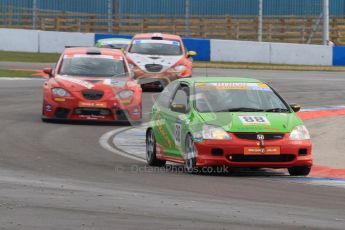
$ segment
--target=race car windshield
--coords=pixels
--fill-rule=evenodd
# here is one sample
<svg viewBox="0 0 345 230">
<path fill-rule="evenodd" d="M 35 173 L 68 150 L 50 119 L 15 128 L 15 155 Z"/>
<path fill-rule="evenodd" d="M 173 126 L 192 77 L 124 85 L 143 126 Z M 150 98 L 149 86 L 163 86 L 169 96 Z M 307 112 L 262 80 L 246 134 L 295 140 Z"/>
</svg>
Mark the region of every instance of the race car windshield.
<svg viewBox="0 0 345 230">
<path fill-rule="evenodd" d="M 282 113 L 291 112 L 287 105 L 268 85 L 261 83 L 231 83 L 228 82 L 224 83 L 195 83 L 195 103 L 196 109 L 200 112 L 277 112 Z"/>
<path fill-rule="evenodd" d="M 59 74 L 62 75 L 80 76 L 103 77 L 121 76 L 126 75 L 124 60 L 117 60 L 110 56 L 99 55 L 95 56 L 82 56 L 68 57 L 64 57 L 61 68 Z"/>
<path fill-rule="evenodd" d="M 160 40 L 134 40 L 133 43 L 130 48 L 129 53 L 133 53 L 149 55 L 171 55 L 173 56 L 182 55 L 181 45 L 180 42 L 176 41 Z"/>
</svg>

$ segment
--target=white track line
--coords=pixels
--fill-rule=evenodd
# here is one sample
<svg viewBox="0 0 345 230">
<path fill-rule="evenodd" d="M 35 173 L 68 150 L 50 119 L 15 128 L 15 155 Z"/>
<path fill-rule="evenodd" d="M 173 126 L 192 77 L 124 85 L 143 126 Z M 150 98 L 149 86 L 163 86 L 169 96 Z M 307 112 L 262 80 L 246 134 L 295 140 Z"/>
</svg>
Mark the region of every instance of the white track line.
<svg viewBox="0 0 345 230">
<path fill-rule="evenodd" d="M 124 128 L 122 128 L 110 131 L 102 135 L 100 139 L 99 140 L 100 145 L 104 148 L 111 152 L 124 157 L 141 162 L 145 162 L 146 164 L 146 160 L 140 157 L 134 156 L 135 155 L 130 155 L 117 149 L 113 147 L 109 144 L 110 139 L 120 133 L 128 129 L 128 127 Z"/>
</svg>

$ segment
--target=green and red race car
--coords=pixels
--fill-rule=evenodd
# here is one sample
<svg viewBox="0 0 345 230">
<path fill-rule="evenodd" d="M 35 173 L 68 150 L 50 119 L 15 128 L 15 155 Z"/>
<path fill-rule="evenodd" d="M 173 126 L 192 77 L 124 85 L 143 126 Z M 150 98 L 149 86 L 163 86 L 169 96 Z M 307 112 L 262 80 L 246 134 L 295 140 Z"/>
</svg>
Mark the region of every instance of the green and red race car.
<svg viewBox="0 0 345 230">
<path fill-rule="evenodd" d="M 184 164 L 188 172 L 195 172 L 202 168 L 210 166 L 246 167 L 255 168 L 287 168 L 290 174 L 296 176 L 307 176 L 312 168 L 311 142 L 309 133 L 301 120 L 295 113 L 300 110 L 300 106 L 295 104 L 289 105 L 267 84 L 254 79 L 244 78 L 218 77 L 210 77 L 208 78 L 196 78 L 180 79 L 169 84 L 159 97 L 152 109 L 152 119 L 146 133 L 146 143 L 147 163 L 152 166 L 164 166 L 166 161 L 170 161 Z"/>
</svg>

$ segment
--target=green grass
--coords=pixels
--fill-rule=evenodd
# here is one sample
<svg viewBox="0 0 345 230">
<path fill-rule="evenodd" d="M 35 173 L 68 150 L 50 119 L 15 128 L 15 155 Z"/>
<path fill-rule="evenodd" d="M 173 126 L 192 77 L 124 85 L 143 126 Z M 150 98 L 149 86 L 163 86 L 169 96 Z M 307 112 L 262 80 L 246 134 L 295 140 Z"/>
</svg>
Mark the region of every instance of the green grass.
<svg viewBox="0 0 345 230">
<path fill-rule="evenodd" d="M 28 71 L 12 70 L 8 70 L 0 69 L 0 77 L 32 77 L 31 75 L 35 73 L 35 71 Z"/>
<path fill-rule="evenodd" d="M 0 51 L 0 61 L 17 62 L 30 62 L 49 63 L 53 63 L 57 62 L 58 58 L 59 58 L 60 54 L 54 53 L 34 53 L 20 52 Z"/>
</svg>

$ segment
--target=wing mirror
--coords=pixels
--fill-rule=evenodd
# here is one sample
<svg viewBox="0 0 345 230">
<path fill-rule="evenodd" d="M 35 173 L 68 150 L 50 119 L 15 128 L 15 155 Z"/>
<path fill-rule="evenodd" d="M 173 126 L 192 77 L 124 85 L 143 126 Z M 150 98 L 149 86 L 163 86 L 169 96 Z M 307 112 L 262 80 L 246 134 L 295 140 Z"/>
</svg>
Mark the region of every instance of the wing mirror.
<svg viewBox="0 0 345 230">
<path fill-rule="evenodd" d="M 301 105 L 297 104 L 290 104 L 290 106 L 294 112 L 299 112 L 301 109 Z"/>
<path fill-rule="evenodd" d="M 44 68 L 43 71 L 45 74 L 49 75 L 50 79 L 51 78 L 53 77 L 53 73 L 52 75 L 53 71 L 52 68 Z"/>
<path fill-rule="evenodd" d="M 171 105 L 170 109 L 175 112 L 181 113 L 185 113 L 187 112 L 187 108 L 186 105 L 182 104 L 171 104 Z"/>
<path fill-rule="evenodd" d="M 187 54 L 187 56 L 188 58 L 196 56 L 198 54 L 194 51 L 189 51 Z"/>
</svg>

